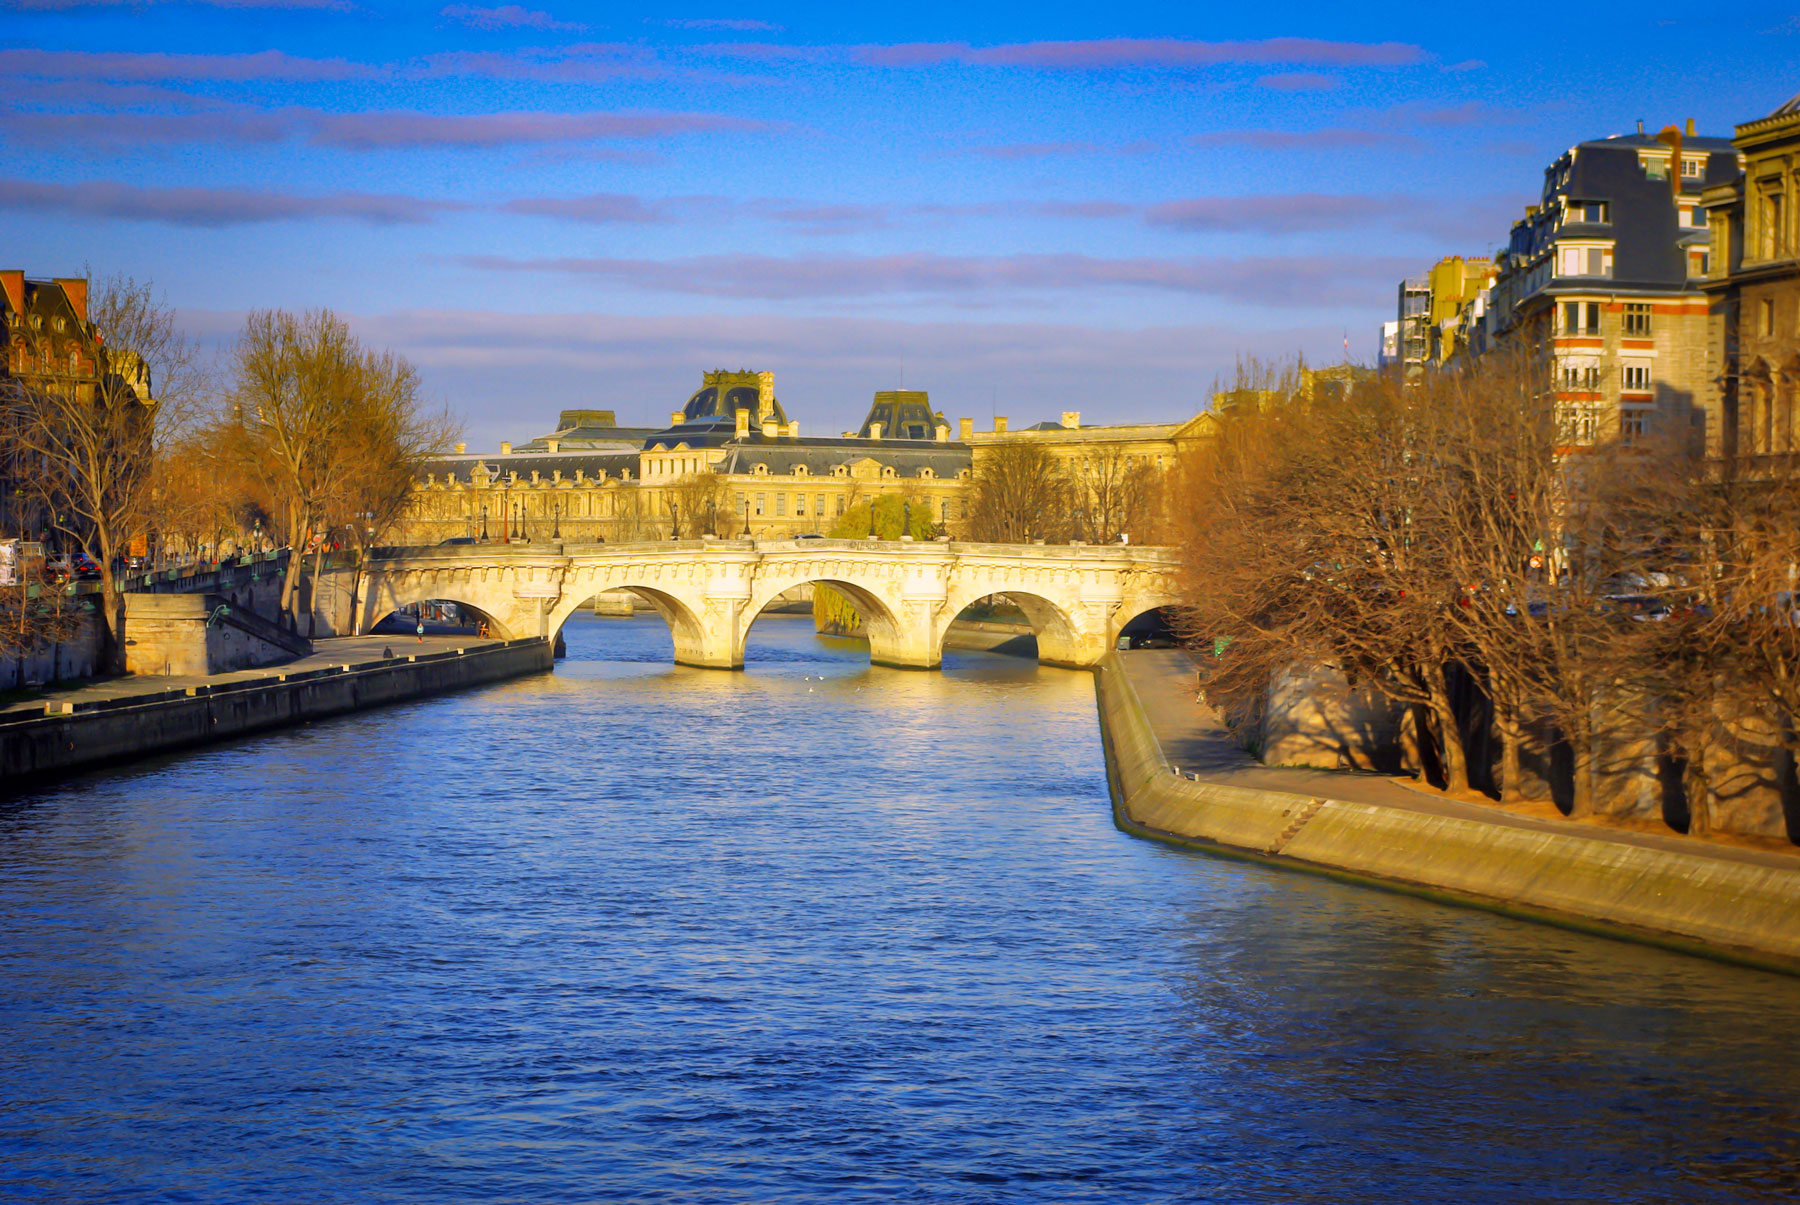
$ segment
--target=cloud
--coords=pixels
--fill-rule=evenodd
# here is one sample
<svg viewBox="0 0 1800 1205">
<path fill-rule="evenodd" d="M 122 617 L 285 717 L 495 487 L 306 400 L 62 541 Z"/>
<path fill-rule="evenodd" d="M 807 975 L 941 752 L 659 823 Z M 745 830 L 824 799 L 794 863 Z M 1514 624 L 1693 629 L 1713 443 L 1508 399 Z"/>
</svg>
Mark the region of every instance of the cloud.
<svg viewBox="0 0 1800 1205">
<path fill-rule="evenodd" d="M 378 78 L 381 68 L 340 58 L 326 59 L 300 58 L 275 50 L 246 54 L 185 54 L 118 52 L 53 51 L 27 48 L 0 50 L 0 75 L 66 80 L 75 79 L 122 83 L 137 83 L 158 81 L 299 82 L 338 81 Z"/>
<path fill-rule="evenodd" d="M 595 224 L 662 224 L 678 220 L 687 201 L 702 200 L 698 198 L 647 198 L 624 194 L 601 193 L 582 197 L 564 198 L 519 198 L 504 203 L 501 207 L 504 211 L 522 215 L 550 217 L 568 221 Z"/>
<path fill-rule="evenodd" d="M 371 111 L 346 114 L 311 113 L 306 120 L 308 140 L 315 144 L 355 150 L 441 148 L 490 148 L 616 140 L 645 140 L 700 133 L 764 131 L 772 127 L 750 119 L 708 114 L 643 111 L 579 113 L 521 112 L 463 115 L 430 114 L 411 111 Z"/>
<path fill-rule="evenodd" d="M 744 32 L 781 32 L 782 26 L 764 21 L 751 19 L 711 18 L 688 18 L 684 19 L 668 19 L 654 22 L 666 27 L 690 30 Z"/>
<path fill-rule="evenodd" d="M 1040 69 L 1095 70 L 1126 68 L 1176 68 L 1233 64 L 1273 64 L 1340 67 L 1387 67 L 1411 65 L 1424 61 L 1427 54 L 1417 45 L 1393 42 L 1367 43 L 1298 38 L 1211 42 L 1169 38 L 1153 39 L 1115 38 L 1083 41 L 1044 41 L 977 47 L 964 43 L 919 43 L 856 47 L 854 57 L 868 64 L 893 67 L 922 67 L 949 64 Z"/>
<path fill-rule="evenodd" d="M 358 151 L 431 148 L 498 149 L 611 141 L 642 141 L 692 134 L 765 131 L 773 127 L 750 119 L 695 113 L 642 111 L 433 114 L 414 111 L 376 111 L 337 113 L 298 108 L 264 111 L 240 107 L 217 111 L 169 113 L 108 112 L 98 113 L 49 113 L 30 111 L 0 111 L 0 133 L 23 143 L 89 150 L 117 150 L 156 144 L 267 145 L 298 138 L 318 145 Z"/>
<path fill-rule="evenodd" d="M 482 270 L 573 275 L 651 292 L 781 301 L 907 295 L 953 296 L 980 293 L 1031 293 L 1108 288 L 1181 293 L 1275 306 L 1316 307 L 1367 301 L 1373 288 L 1387 289 L 1416 264 L 1411 259 L 1372 256 L 1217 258 L 1175 257 L 1102 258 L 1078 254 L 1019 254 L 999 256 L 946 256 L 927 252 L 878 256 L 771 256 L 747 254 L 711 255 L 662 260 L 561 257 L 522 260 L 490 255 L 463 257 L 464 266 Z"/>
<path fill-rule="evenodd" d="M 1409 212 L 1406 199 L 1360 195 L 1292 194 L 1200 198 L 1165 202 L 1149 206 L 1144 217 L 1150 225 L 1195 232 L 1250 231 L 1279 234 L 1331 229 L 1404 219 Z"/>
<path fill-rule="evenodd" d="M 1296 131 L 1253 129 L 1226 129 L 1209 131 L 1191 136 L 1187 143 L 1197 147 L 1215 147 L 1236 146 L 1265 151 L 1339 151 L 1350 149 L 1425 150 L 1427 145 L 1417 137 L 1386 131 L 1338 127 Z"/>
<path fill-rule="evenodd" d="M 1341 85 L 1337 77 L 1317 72 L 1290 72 L 1265 75 L 1257 79 L 1256 86 L 1267 89 L 1281 91 L 1319 91 L 1334 90 Z"/>
<path fill-rule="evenodd" d="M 1487 62 L 1480 59 L 1468 59 L 1443 67 L 1444 72 L 1457 73 L 1484 70 L 1488 68 Z"/>
<path fill-rule="evenodd" d="M 435 53 L 392 70 L 395 78 L 418 79 L 457 77 L 561 83 L 593 83 L 624 77 L 648 78 L 668 73 L 643 47 L 609 43 L 578 43 L 566 46 L 521 48 L 507 51 L 455 51 Z"/>
<path fill-rule="evenodd" d="M 225 188 L 154 188 L 109 182 L 95 182 L 72 185 L 0 180 L 0 209 L 39 213 L 73 213 L 95 218 L 136 220 L 184 226 L 213 228 L 267 222 L 342 219 L 381 225 L 416 224 L 432 221 L 438 213 L 463 206 L 407 196 L 348 192 L 308 195 Z"/>
<path fill-rule="evenodd" d="M 441 9 L 439 16 L 474 29 L 487 31 L 520 28 L 548 31 L 584 31 L 585 25 L 560 21 L 548 13 L 511 4 L 494 7 L 484 7 L 456 4 Z"/>
</svg>

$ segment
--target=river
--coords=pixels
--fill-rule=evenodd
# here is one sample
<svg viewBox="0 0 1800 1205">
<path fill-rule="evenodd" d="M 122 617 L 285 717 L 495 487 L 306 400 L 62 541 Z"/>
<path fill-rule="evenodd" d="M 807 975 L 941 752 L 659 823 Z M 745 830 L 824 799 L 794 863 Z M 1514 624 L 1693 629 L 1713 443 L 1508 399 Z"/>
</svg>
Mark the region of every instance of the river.
<svg viewBox="0 0 1800 1205">
<path fill-rule="evenodd" d="M 577 617 L 555 675 L 336 720 L 71 781 L 0 803 L 0 1200 L 61 1202 L 1552 1201 L 1774 1200 L 1800 1193 L 1800 981 L 1144 843 L 1111 827 L 1090 677 L 991 654 L 949 652 L 942 674 L 871 669 L 861 646 L 816 638 L 804 618 L 759 621 L 742 674 L 674 668 L 660 620 Z"/>
</svg>

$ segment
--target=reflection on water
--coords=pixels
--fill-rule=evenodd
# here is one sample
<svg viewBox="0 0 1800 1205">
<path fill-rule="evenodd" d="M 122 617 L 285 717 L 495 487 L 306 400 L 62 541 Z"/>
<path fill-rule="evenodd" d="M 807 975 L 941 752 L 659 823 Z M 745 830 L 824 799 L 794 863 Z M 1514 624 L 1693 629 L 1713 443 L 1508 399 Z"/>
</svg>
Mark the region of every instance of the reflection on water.
<svg viewBox="0 0 1800 1205">
<path fill-rule="evenodd" d="M 581 618 L 567 628 L 571 656 L 552 676 L 316 725 L 70 784 L 0 804 L 0 1197 L 10 1200 L 539 1201 L 1735 1200 L 1785 1197 L 1800 1187 L 1795 1099 L 1800 983 L 1133 841 L 1111 828 L 1089 678 L 1001 656 L 951 652 L 941 675 L 869 668 L 861 646 L 815 640 L 805 620 L 763 618 L 743 674 L 673 668 L 661 621 Z"/>
</svg>

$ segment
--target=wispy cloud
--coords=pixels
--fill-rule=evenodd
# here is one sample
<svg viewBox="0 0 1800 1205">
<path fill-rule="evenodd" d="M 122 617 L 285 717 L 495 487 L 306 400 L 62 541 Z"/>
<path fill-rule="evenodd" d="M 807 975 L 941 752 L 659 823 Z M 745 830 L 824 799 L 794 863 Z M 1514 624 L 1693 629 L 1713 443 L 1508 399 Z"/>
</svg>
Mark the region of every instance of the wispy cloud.
<svg viewBox="0 0 1800 1205">
<path fill-rule="evenodd" d="M 1361 195 L 1293 194 L 1196 198 L 1153 204 L 1145 212 L 1145 220 L 1152 225 L 1187 231 L 1256 231 L 1266 233 L 1288 233 L 1334 229 L 1396 219 L 1406 214 L 1406 205 L 1401 199 Z"/>
<path fill-rule="evenodd" d="M 1264 75 L 1257 79 L 1256 86 L 1267 89 L 1292 92 L 1333 90 L 1339 87 L 1341 81 L 1335 76 L 1317 72 L 1290 72 Z"/>
<path fill-rule="evenodd" d="M 349 113 L 294 108 L 271 111 L 236 108 L 218 111 L 147 113 L 124 111 L 93 113 L 51 113 L 31 111 L 0 111 L 0 136 L 33 145 L 70 145 L 98 151 L 153 144 L 271 144 L 293 139 L 353 151 L 436 148 L 499 149 L 616 141 L 642 141 L 697 134 L 768 131 L 774 127 L 751 119 L 700 113 L 642 111 L 451 114 L 377 110 Z"/>
<path fill-rule="evenodd" d="M 439 15 L 445 19 L 477 30 L 492 31 L 508 29 L 528 29 L 557 32 L 577 32 L 585 30 L 588 26 L 559 20 L 546 12 L 528 9 L 518 5 L 508 5 L 485 7 L 456 4 L 441 9 Z"/>
<path fill-rule="evenodd" d="M 130 52 L 57 51 L 21 48 L 0 50 L 0 74 L 44 79 L 100 81 L 114 83 L 193 81 L 269 82 L 329 82 L 378 78 L 384 73 L 380 67 L 339 58 L 322 59 L 291 56 L 277 49 L 247 54 L 186 54 Z"/>
<path fill-rule="evenodd" d="M 921 67 L 952 63 L 980 66 L 1091 71 L 1122 68 L 1181 68 L 1232 64 L 1346 67 L 1396 67 L 1423 62 L 1427 56 L 1420 46 L 1395 42 L 1368 43 L 1299 38 L 1276 38 L 1252 41 L 1205 41 L 1165 38 L 1148 39 L 1114 38 L 1082 41 L 1039 41 L 978 47 L 957 42 L 919 43 L 858 47 L 854 53 L 862 62 L 891 67 Z"/>
<path fill-rule="evenodd" d="M 702 31 L 748 32 L 781 32 L 784 27 L 767 21 L 739 18 L 676 18 L 657 21 L 653 23 L 671 28 Z"/>
<path fill-rule="evenodd" d="M 1001 256 L 953 256 L 915 253 L 880 256 L 773 256 L 742 254 L 699 256 L 665 260 L 564 257 L 521 259 L 487 255 L 465 257 L 461 262 L 474 269 L 581 276 L 648 292 L 780 301 L 881 296 L 949 296 L 978 293 L 1024 293 L 1116 289 L 1173 292 L 1284 307 L 1321 307 L 1367 300 L 1373 287 L 1387 288 L 1415 264 L 1409 259 L 1373 256 L 1217 258 L 1106 258 L 1077 254 L 1020 254 Z"/>
<path fill-rule="evenodd" d="M 225 188 L 156 188 L 102 181 L 70 185 L 0 179 L 0 209 L 38 213 L 51 212 L 73 213 L 100 219 L 120 219 L 209 228 L 282 221 L 351 220 L 380 225 L 417 224 L 432 221 L 439 213 L 465 207 L 458 204 L 400 195 L 351 192 L 304 194 Z"/>
</svg>

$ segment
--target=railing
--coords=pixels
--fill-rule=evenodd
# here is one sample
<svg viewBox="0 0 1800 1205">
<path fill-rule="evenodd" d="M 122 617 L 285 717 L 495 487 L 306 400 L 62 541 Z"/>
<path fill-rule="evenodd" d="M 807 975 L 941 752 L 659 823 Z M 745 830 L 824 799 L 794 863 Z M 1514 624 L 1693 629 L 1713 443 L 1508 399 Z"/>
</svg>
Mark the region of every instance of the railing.
<svg viewBox="0 0 1800 1205">
<path fill-rule="evenodd" d="M 369 562 L 378 566 L 381 561 L 416 559 L 492 559 L 498 556 L 520 557 L 547 556 L 558 558 L 705 551 L 793 552 L 797 551 L 876 552 L 885 556 L 937 556 L 943 549 L 957 555 L 1001 555 L 1051 559 L 1115 559 L 1121 557 L 1159 561 L 1173 557 L 1173 550 L 1164 547 L 1132 544 L 1004 544 L 957 541 L 908 541 L 861 538 L 745 539 L 707 537 L 702 539 L 643 541 L 628 543 L 581 543 L 566 541 L 420 545 L 379 547 L 371 550 Z"/>
<path fill-rule="evenodd" d="M 239 588 L 259 580 L 280 576 L 286 569 L 290 556 L 287 549 L 260 554 L 252 554 L 237 558 L 230 564 L 204 562 L 193 565 L 127 577 L 119 581 L 120 591 L 135 593 L 212 593 Z M 98 593 L 99 582 L 86 582 L 79 585 L 91 586 Z"/>
</svg>

